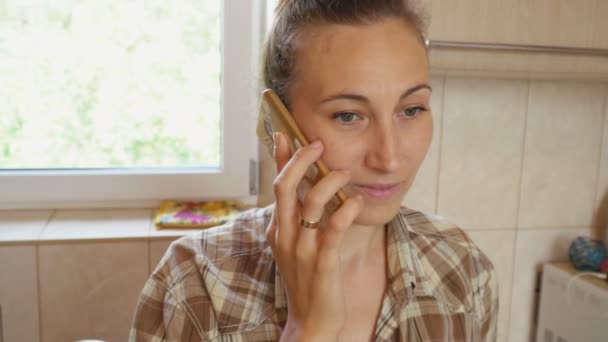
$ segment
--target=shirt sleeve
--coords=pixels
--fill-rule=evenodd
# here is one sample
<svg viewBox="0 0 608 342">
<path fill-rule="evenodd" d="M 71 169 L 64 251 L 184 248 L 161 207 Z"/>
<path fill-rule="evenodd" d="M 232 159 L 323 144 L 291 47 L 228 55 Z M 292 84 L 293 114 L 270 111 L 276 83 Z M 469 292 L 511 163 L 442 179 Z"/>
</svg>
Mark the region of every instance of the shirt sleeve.
<svg viewBox="0 0 608 342">
<path fill-rule="evenodd" d="M 152 276 L 147 281 L 139 297 L 130 333 L 129 341 L 167 341 L 166 331 L 163 320 L 164 292 L 157 279 Z"/>
<path fill-rule="evenodd" d="M 478 291 L 476 291 L 478 297 L 476 300 L 479 306 L 480 320 L 479 331 L 482 342 L 493 342 L 497 340 L 497 327 L 499 303 L 498 294 L 498 285 L 496 272 L 492 264 L 486 256 L 481 252 L 480 263 L 480 270 L 477 281 L 478 285 Z"/>
<path fill-rule="evenodd" d="M 137 342 L 149 341 L 154 342 L 193 341 L 206 341 L 207 339 L 203 336 L 188 315 L 184 313 L 182 306 L 176 301 L 166 285 L 163 281 L 156 278 L 152 275 L 146 283 L 139 297 L 128 341 Z"/>
</svg>

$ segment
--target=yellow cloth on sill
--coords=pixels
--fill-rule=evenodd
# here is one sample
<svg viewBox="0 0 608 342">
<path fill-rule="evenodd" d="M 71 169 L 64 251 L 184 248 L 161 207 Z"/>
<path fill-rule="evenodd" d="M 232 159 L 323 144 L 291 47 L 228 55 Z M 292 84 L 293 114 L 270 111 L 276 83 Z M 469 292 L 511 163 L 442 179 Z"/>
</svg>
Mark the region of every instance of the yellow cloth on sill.
<svg viewBox="0 0 608 342">
<path fill-rule="evenodd" d="M 247 208 L 241 201 L 230 201 L 226 200 L 222 201 L 184 202 L 165 200 L 157 211 L 154 220 L 155 225 L 158 230 L 165 229 L 196 229 L 213 227 L 227 222 L 232 218 L 236 216 Z"/>
</svg>

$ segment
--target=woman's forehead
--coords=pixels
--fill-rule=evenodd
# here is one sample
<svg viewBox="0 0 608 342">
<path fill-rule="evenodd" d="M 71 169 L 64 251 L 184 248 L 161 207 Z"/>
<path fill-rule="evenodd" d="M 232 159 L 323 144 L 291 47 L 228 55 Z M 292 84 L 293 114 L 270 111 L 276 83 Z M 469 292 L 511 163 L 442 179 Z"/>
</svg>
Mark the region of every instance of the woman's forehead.
<svg viewBox="0 0 608 342">
<path fill-rule="evenodd" d="M 414 32 L 408 29 L 401 21 L 389 20 L 380 23 L 354 26 L 338 25 L 328 25 L 317 27 L 304 33 L 298 45 L 298 52 L 294 87 L 314 89 L 315 93 L 321 94 L 356 88 L 360 92 L 402 92 L 405 87 L 428 82 L 428 61 L 425 49 Z"/>
<path fill-rule="evenodd" d="M 424 51 L 423 43 L 414 27 L 403 20 L 398 18 L 388 18 L 370 23 L 358 24 L 328 24 L 308 25 L 303 27 L 298 33 L 294 42 L 294 47 L 300 52 L 310 52 L 326 54 L 334 54 L 345 48 L 366 48 L 385 49 L 387 44 L 397 44 L 405 49 L 420 48 Z"/>
</svg>

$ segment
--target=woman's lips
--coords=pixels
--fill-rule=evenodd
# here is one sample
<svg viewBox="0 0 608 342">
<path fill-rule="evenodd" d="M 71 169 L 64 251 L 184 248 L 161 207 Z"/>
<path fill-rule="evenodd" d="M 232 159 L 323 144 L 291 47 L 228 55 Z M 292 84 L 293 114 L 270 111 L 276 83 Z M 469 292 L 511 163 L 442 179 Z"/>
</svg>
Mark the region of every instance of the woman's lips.
<svg viewBox="0 0 608 342">
<path fill-rule="evenodd" d="M 391 197 L 395 195 L 398 191 L 401 183 L 396 183 L 392 184 L 376 184 L 362 185 L 358 184 L 354 185 L 355 189 L 366 194 L 370 197 L 380 199 L 386 199 Z"/>
</svg>

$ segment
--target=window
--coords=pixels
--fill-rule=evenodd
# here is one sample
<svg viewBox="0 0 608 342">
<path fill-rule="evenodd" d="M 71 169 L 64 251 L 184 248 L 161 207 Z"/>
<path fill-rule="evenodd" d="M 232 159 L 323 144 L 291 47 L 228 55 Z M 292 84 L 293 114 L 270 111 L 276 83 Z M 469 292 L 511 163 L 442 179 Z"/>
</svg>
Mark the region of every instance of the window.
<svg viewBox="0 0 608 342">
<path fill-rule="evenodd" d="M 263 21 L 263 3 L 259 1 L 182 0 L 169 2 L 158 0 L 76 0 L 36 1 L 7 0 L 0 4 L 0 146 L 0 208 L 97 206 L 138 204 L 158 201 L 163 198 L 196 199 L 239 198 L 249 196 L 256 187 L 257 140 L 255 134 L 257 96 L 256 71 Z"/>
</svg>

